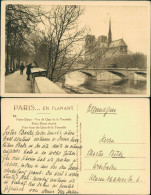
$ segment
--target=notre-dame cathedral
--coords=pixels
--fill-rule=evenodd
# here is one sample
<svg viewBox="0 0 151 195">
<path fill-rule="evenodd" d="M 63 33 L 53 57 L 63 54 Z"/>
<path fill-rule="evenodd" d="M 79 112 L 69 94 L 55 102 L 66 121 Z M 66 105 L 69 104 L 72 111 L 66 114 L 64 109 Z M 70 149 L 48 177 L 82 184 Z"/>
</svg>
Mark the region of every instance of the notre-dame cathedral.
<svg viewBox="0 0 151 195">
<path fill-rule="evenodd" d="M 127 46 L 123 39 L 124 38 L 112 41 L 111 23 L 111 19 L 110 18 L 109 24 L 109 28 L 108 37 L 104 35 L 99 36 L 97 40 L 94 35 L 87 35 L 86 39 L 85 40 L 85 57 L 91 58 L 96 57 L 100 58 L 101 57 L 108 57 L 116 55 L 120 55 L 127 54 Z"/>
</svg>

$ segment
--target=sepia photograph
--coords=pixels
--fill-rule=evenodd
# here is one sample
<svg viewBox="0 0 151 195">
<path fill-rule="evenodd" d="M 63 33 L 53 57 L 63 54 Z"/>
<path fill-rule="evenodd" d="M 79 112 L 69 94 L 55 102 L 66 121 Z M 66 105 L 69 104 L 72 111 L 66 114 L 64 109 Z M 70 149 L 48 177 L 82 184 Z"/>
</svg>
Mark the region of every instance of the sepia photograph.
<svg viewBox="0 0 151 195">
<path fill-rule="evenodd" d="M 30 2 L 3 2 L 3 14 L 2 21 L 4 26 L 2 34 L 2 61 L 1 65 L 2 73 L 2 89 L 5 94 L 16 94 L 35 95 L 54 94 L 75 96 L 77 94 L 89 94 L 97 96 L 128 95 L 147 96 L 149 90 L 150 68 L 150 55 L 150 25 L 149 16 L 150 18 L 149 2 L 84 2 L 43 2 L 39 1 L 38 3 Z"/>
</svg>

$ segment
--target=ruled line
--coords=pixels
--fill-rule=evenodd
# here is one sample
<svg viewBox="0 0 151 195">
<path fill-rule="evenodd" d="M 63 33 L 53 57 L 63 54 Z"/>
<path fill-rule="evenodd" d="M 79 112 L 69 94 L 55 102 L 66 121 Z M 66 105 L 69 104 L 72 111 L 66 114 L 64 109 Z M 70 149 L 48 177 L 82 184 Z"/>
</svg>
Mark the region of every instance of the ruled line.
<svg viewBox="0 0 151 195">
<path fill-rule="evenodd" d="M 143 171 L 147 169 L 83 169 L 86 170 L 93 170 L 94 172 L 94 170 L 98 171 L 101 170 L 106 171 L 110 171 L 123 170 L 142 170 Z"/>
<path fill-rule="evenodd" d="M 145 157 L 124 157 L 127 158 L 147 158 Z"/>
<path fill-rule="evenodd" d="M 127 183 L 131 184 L 132 183 L 138 183 L 136 184 L 141 183 L 147 183 L 145 182 L 84 182 L 87 183 L 105 183 L 116 184 L 123 183 L 121 184 Z"/>
<path fill-rule="evenodd" d="M 147 144 L 145 143 L 98 143 L 101 144 L 105 144 L 103 145 L 107 144 L 111 145 L 112 144 Z"/>
<path fill-rule="evenodd" d="M 118 159 L 129 158 L 147 158 L 145 157 L 114 157 L 100 156 L 101 157 L 97 156 L 85 156 L 85 158 L 114 158 Z"/>
</svg>

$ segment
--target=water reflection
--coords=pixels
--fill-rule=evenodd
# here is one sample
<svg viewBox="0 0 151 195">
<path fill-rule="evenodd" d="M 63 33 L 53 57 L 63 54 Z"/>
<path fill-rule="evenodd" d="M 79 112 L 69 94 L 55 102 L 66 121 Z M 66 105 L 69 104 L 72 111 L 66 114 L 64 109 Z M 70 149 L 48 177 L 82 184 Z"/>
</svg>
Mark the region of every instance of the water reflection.
<svg viewBox="0 0 151 195">
<path fill-rule="evenodd" d="M 142 80 L 143 81 L 139 80 L 128 79 L 118 80 L 100 81 L 96 80 L 96 78 L 92 78 L 92 76 L 87 83 L 83 85 L 86 88 L 90 90 L 92 90 L 100 93 L 107 94 L 145 94 L 146 90 L 146 81 Z"/>
</svg>

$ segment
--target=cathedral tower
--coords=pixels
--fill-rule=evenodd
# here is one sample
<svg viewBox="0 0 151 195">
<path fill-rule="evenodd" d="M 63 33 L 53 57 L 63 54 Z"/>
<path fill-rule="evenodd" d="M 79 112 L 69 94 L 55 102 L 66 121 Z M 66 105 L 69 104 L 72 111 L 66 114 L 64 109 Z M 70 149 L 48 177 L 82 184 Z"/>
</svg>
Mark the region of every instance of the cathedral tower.
<svg viewBox="0 0 151 195">
<path fill-rule="evenodd" d="M 109 26 L 108 39 L 108 44 L 109 46 L 112 41 L 112 39 L 111 26 L 111 17 L 109 21 Z"/>
</svg>

